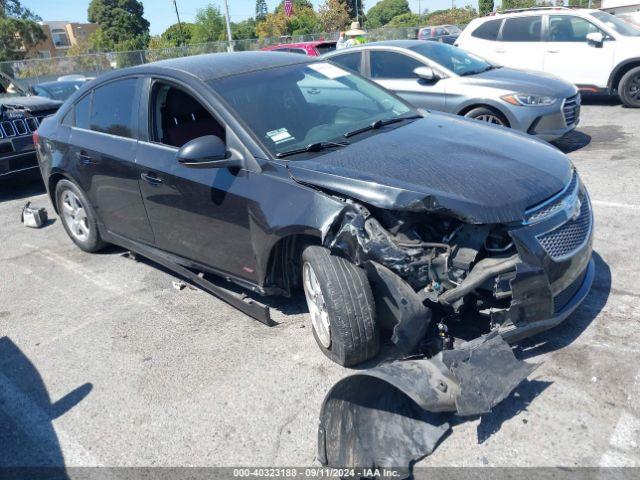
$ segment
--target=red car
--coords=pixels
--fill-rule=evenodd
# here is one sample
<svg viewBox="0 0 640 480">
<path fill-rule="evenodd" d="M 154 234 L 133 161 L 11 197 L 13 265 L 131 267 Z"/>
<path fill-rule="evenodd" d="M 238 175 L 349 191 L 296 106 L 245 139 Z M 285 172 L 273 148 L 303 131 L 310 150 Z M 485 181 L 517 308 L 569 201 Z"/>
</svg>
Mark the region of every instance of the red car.
<svg viewBox="0 0 640 480">
<path fill-rule="evenodd" d="M 269 51 L 282 51 L 292 53 L 297 53 L 312 56 L 319 56 L 336 49 L 336 41 L 326 41 L 322 40 L 320 41 L 315 41 L 296 43 L 288 43 L 280 44 L 263 48 L 262 50 Z"/>
</svg>

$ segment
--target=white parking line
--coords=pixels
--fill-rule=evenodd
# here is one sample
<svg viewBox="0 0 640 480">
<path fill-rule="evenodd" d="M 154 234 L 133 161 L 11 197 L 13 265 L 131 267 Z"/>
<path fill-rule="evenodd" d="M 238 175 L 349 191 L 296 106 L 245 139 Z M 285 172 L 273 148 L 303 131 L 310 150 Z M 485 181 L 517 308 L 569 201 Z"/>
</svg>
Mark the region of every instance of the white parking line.
<svg viewBox="0 0 640 480">
<path fill-rule="evenodd" d="M 597 206 L 617 208 L 627 209 L 634 210 L 640 210 L 640 205 L 628 204 L 624 203 L 604 201 L 598 200 L 592 200 L 591 203 Z"/>
</svg>

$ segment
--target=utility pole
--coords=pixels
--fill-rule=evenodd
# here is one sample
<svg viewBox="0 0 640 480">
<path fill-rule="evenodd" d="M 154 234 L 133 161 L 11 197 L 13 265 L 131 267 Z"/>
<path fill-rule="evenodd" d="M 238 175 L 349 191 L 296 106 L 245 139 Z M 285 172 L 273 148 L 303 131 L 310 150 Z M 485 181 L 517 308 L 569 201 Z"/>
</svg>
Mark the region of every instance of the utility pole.
<svg viewBox="0 0 640 480">
<path fill-rule="evenodd" d="M 233 45 L 229 13 L 228 0 L 224 0 L 225 9 L 226 21 L 226 25 L 227 33 L 228 37 L 229 47 L 228 46 L 229 51 L 233 51 Z"/>
<path fill-rule="evenodd" d="M 421 0 L 418 0 L 418 6 L 419 26 L 421 26 L 422 22 L 422 15 L 421 4 Z"/>
<path fill-rule="evenodd" d="M 181 41 L 180 42 L 181 46 L 184 46 L 184 37 L 183 33 L 180 19 L 178 9 L 177 7 L 176 0 L 173 0 L 173 2 L 177 18 L 178 23 L 178 27 Z"/>
<path fill-rule="evenodd" d="M 358 0 L 355 0 L 355 2 L 356 18 L 358 23 L 360 22 L 359 17 L 359 13 Z M 362 28 L 362 25 L 361 26 Z"/>
</svg>

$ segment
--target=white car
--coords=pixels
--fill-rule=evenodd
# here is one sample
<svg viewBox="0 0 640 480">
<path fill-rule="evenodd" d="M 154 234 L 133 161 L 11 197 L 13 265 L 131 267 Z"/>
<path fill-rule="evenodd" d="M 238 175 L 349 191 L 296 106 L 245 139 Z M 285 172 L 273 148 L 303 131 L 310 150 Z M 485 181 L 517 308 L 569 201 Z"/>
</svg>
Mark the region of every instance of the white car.
<svg viewBox="0 0 640 480">
<path fill-rule="evenodd" d="M 475 19 L 466 27 L 456 42 L 457 46 L 490 60 L 509 67 L 544 71 L 561 77 L 575 84 L 583 91 L 593 93 L 618 93 L 624 105 L 640 108 L 640 29 L 606 12 L 589 9 L 571 9 L 560 7 L 541 7 L 507 12 Z"/>
</svg>

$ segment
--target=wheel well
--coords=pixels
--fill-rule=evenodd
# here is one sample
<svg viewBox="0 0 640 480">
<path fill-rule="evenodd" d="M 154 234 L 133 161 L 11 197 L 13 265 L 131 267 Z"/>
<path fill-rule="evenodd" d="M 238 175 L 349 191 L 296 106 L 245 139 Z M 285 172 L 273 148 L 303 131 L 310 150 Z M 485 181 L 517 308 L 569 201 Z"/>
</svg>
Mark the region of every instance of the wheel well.
<svg viewBox="0 0 640 480">
<path fill-rule="evenodd" d="M 55 192 L 56 186 L 59 181 L 68 178 L 64 175 L 59 173 L 55 173 L 50 175 L 48 181 L 48 189 L 49 195 L 55 211 L 58 213 L 57 202 L 55 198 Z"/>
<path fill-rule="evenodd" d="M 633 61 L 619 68 L 615 73 L 610 85 L 611 89 L 618 90 L 619 83 L 622 78 L 627 72 L 633 68 L 640 66 L 640 60 L 636 61 Z"/>
<path fill-rule="evenodd" d="M 293 234 L 280 239 L 273 247 L 270 253 L 265 280 L 265 286 L 278 288 L 288 295 L 292 294 L 300 285 L 300 276 L 301 266 L 300 262 L 303 250 L 310 245 L 321 245 L 321 239 L 312 235 L 302 234 Z"/>
<path fill-rule="evenodd" d="M 476 104 L 473 104 L 463 108 L 463 109 L 458 112 L 458 115 L 464 116 L 472 110 L 476 108 L 484 108 L 488 109 L 501 116 L 505 121 L 507 127 L 510 127 L 510 123 L 506 115 L 499 109 L 493 106 L 487 104 L 480 103 Z"/>
</svg>

